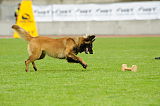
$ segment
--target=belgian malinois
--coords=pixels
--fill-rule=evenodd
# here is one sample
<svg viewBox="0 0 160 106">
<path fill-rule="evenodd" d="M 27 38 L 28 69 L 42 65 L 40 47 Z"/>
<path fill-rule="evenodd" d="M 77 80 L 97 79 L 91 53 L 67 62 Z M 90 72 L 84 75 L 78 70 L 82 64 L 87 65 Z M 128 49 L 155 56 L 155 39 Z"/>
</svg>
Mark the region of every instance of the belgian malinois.
<svg viewBox="0 0 160 106">
<path fill-rule="evenodd" d="M 92 45 L 92 44 L 95 40 L 95 35 L 84 36 L 80 37 L 67 37 L 56 39 L 51 38 L 42 36 L 34 37 L 33 37 L 25 30 L 19 26 L 17 25 L 13 25 L 12 27 L 21 37 L 27 41 L 28 41 L 28 49 L 29 57 L 25 62 L 26 68 L 26 72 L 28 72 L 29 64 L 32 63 L 34 70 L 37 71 L 37 69 L 34 61 L 37 60 L 43 59 L 47 53 L 48 57 L 49 56 L 56 58 L 62 59 L 66 59 L 68 62 L 75 63 L 80 63 L 85 69 L 87 68 L 87 64 L 80 58 L 81 57 L 75 56 L 79 53 L 85 52 L 87 55 L 89 51 L 90 54 L 93 54 Z"/>
</svg>

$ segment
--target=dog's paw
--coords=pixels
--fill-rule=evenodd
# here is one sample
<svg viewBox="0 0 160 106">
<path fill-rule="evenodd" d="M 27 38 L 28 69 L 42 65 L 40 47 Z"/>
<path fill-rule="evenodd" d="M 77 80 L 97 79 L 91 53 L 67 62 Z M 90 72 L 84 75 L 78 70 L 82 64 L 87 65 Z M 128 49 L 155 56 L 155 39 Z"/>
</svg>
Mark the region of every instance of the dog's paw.
<svg viewBox="0 0 160 106">
<path fill-rule="evenodd" d="M 35 67 L 33 67 L 36 72 L 37 70 L 37 68 Z"/>
<path fill-rule="evenodd" d="M 86 69 L 88 65 L 86 64 L 81 65 L 84 66 L 82 67 Z"/>
</svg>

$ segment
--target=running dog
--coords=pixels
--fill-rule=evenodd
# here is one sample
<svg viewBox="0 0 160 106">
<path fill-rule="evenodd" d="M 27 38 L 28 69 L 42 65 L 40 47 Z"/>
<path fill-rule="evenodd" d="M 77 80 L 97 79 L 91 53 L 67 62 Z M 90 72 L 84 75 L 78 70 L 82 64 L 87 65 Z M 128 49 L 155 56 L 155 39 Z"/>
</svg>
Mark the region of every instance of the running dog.
<svg viewBox="0 0 160 106">
<path fill-rule="evenodd" d="M 85 52 L 86 54 L 91 53 L 89 54 L 93 54 L 92 45 L 95 40 L 95 35 L 91 35 L 79 37 L 67 37 L 56 39 L 51 38 L 42 36 L 34 37 L 33 37 L 25 30 L 19 26 L 17 25 L 13 25 L 12 28 L 13 29 L 24 39 L 27 41 L 28 41 L 28 48 L 29 58 L 25 61 L 25 65 L 26 65 L 25 71 L 28 72 L 29 68 L 29 64 L 32 63 L 34 70 L 37 71 L 37 69 L 35 63 L 36 60 L 39 60 L 44 58 L 46 54 L 49 56 L 56 58 L 62 59 L 66 59 L 68 62 L 73 63 L 80 63 L 85 69 L 87 68 L 87 64 L 79 57 L 76 55 L 79 53 Z"/>
</svg>

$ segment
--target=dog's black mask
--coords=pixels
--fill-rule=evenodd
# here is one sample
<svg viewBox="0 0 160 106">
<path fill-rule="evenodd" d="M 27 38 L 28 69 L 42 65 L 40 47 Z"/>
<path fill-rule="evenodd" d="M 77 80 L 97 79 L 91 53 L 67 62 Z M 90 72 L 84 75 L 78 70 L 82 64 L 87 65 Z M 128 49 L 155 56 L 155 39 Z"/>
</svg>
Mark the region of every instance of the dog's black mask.
<svg viewBox="0 0 160 106">
<path fill-rule="evenodd" d="M 91 36 L 87 36 L 84 40 L 84 42 L 85 43 L 81 44 L 79 52 L 82 53 L 80 52 L 85 52 L 86 54 L 90 53 L 88 54 L 93 54 L 93 43 L 95 40 L 95 35 L 89 35 Z"/>
</svg>

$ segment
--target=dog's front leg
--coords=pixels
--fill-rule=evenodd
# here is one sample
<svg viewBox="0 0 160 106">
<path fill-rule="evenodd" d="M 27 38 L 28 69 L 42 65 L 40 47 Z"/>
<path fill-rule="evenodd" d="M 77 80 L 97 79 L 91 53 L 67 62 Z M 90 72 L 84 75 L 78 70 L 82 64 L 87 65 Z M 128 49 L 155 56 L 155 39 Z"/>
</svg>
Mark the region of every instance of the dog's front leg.
<svg viewBox="0 0 160 106">
<path fill-rule="evenodd" d="M 73 53 L 69 53 L 67 56 L 67 61 L 69 62 L 80 63 L 83 67 L 84 68 L 86 69 L 87 68 L 87 64 L 79 57 L 77 56 Z"/>
<path fill-rule="evenodd" d="M 83 67 L 84 68 L 86 69 L 87 68 L 87 64 L 79 57 L 74 54 L 73 49 L 75 46 L 76 45 L 74 40 L 72 38 L 68 38 L 70 39 L 67 39 L 66 44 L 66 48 L 65 52 L 66 58 L 68 61 L 69 62 L 80 63 Z"/>
</svg>

